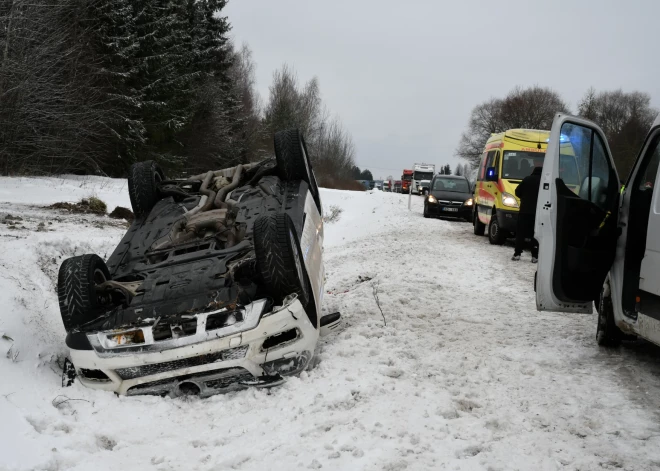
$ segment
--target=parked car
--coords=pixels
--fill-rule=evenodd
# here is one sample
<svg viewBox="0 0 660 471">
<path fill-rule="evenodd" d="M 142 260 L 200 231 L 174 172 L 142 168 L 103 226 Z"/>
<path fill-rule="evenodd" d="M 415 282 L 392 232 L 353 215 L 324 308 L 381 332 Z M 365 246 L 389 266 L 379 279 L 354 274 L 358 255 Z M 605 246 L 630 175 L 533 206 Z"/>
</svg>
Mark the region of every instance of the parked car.
<svg viewBox="0 0 660 471">
<path fill-rule="evenodd" d="M 618 176 L 605 135 L 599 127 L 591 121 L 559 113 L 553 121 L 543 171 L 536 213 L 535 235 L 541 245 L 535 283 L 537 309 L 542 310 L 578 313 L 591 313 L 595 301 L 598 313 L 597 344 L 610 346 L 617 345 L 624 339 L 639 336 L 660 346 L 660 210 L 660 180 L 658 174 L 660 159 L 660 116 L 656 119 L 644 143 L 622 193 Z M 578 186 L 569 187 L 573 173 L 562 166 L 565 142 L 569 142 L 582 176 Z"/>
<path fill-rule="evenodd" d="M 446 175 L 435 175 L 430 182 L 430 191 L 424 200 L 424 210 L 423 214 L 426 218 L 434 216 L 439 217 L 462 218 L 468 221 L 472 220 L 473 208 L 473 200 L 469 182 L 466 177 L 462 176 Z"/>
<path fill-rule="evenodd" d="M 167 180 L 158 165 L 151 161 L 137 163 L 129 170 L 128 189 L 135 219 L 106 264 L 98 255 L 90 254 L 66 259 L 60 267 L 58 283 L 59 304 L 71 358 L 78 380 L 85 386 L 129 395 L 148 394 L 178 396 L 186 393 L 206 396 L 241 386 L 270 386 L 281 383 L 285 376 L 300 373 L 310 362 L 321 331 L 327 332 L 339 324 L 339 315 L 321 317 L 324 274 L 322 255 L 323 227 L 320 194 L 302 137 L 296 129 L 275 134 L 275 159 L 220 170 L 210 171 L 182 180 Z"/>
</svg>

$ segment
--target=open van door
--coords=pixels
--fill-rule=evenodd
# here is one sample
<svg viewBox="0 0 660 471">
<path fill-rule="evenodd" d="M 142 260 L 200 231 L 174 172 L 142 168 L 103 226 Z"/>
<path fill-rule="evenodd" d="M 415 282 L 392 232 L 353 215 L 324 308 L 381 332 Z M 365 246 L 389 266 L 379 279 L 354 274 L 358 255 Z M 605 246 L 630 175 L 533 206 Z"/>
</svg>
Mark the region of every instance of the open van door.
<svg viewBox="0 0 660 471">
<path fill-rule="evenodd" d="M 595 124 L 587 120 L 563 114 L 557 114 L 553 122 L 544 163 L 536 212 L 535 236 L 539 243 L 539 258 L 535 283 L 537 310 L 591 313 L 594 300 L 598 298 L 601 288 L 613 262 L 616 248 L 619 188 L 619 180 L 607 142 L 601 129 Z M 564 168 L 567 155 L 575 158 L 581 180 L 579 186 L 571 185 L 573 189 L 567 187 L 568 172 L 574 175 L 574 168 Z"/>
</svg>

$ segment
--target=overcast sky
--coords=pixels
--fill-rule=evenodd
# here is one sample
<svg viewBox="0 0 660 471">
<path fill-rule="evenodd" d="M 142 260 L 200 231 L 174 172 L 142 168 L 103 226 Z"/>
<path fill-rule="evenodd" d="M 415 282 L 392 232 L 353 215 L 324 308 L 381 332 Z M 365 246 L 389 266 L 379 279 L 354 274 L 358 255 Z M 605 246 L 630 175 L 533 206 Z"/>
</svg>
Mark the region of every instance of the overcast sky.
<svg viewBox="0 0 660 471">
<path fill-rule="evenodd" d="M 352 135 L 357 149 L 356 160 L 359 167 L 371 169 L 375 178 L 401 175 L 401 170 L 417 162 L 453 165 L 460 161 L 453 155 L 472 108 L 489 97 L 502 97 L 515 86 L 545 85 L 559 92 L 573 110 L 590 85 L 598 90 L 615 89 L 648 91 L 656 108 L 660 103 L 660 64 L 657 51 L 660 44 L 660 1 L 656 0 L 492 0 L 424 0 L 231 0 L 224 11 L 233 27 L 232 35 L 236 42 L 249 44 L 256 64 L 259 93 L 266 101 L 273 71 L 286 62 L 295 68 L 301 81 L 318 76 L 325 105 L 340 118 Z"/>
</svg>

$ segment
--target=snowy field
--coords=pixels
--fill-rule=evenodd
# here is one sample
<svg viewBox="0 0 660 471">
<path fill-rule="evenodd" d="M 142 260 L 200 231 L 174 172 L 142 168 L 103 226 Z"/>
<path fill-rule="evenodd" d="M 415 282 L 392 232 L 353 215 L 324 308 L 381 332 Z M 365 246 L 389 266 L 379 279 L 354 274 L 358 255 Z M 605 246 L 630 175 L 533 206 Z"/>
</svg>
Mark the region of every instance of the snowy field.
<svg viewBox="0 0 660 471">
<path fill-rule="evenodd" d="M 130 207 L 125 180 L 74 177 L 63 179 L 0 179 L 0 453 L 0 470 L 280 470 L 307 469 L 352 470 L 660 470 L 660 349 L 641 342 L 608 352 L 595 345 L 595 316 L 537 313 L 534 306 L 533 267 L 526 252 L 521 262 L 511 263 L 512 246 L 492 247 L 485 237 L 475 237 L 468 223 L 422 218 L 422 198 L 413 197 L 413 211 L 408 211 L 406 195 L 322 190 L 325 212 L 333 205 L 343 210 L 338 220 L 326 225 L 325 261 L 328 275 L 324 309 L 329 312 L 340 310 L 344 317 L 343 331 L 319 342 L 313 368 L 271 390 L 250 389 L 202 400 L 117 396 L 78 385 L 61 389 L 58 363 L 67 352 L 54 288 L 61 259 L 92 251 L 106 258 L 123 235 L 125 224 L 105 217 L 75 215 L 44 209 L 43 205 L 95 195 L 106 201 L 110 211 L 117 205 Z M 375 303 L 375 289 L 387 324 Z M 7 225 L 6 215 L 23 218 Z"/>
</svg>

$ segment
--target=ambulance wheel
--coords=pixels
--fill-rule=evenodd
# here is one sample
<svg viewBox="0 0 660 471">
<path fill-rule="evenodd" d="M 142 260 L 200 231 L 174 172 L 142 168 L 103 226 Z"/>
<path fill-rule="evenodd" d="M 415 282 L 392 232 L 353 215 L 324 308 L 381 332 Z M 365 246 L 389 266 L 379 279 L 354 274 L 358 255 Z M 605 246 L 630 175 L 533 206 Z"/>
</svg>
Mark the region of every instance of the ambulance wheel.
<svg viewBox="0 0 660 471">
<path fill-rule="evenodd" d="M 501 245 L 505 242 L 506 238 L 506 234 L 505 230 L 500 227 L 496 214 L 493 214 L 488 228 L 488 232 L 489 242 L 493 245 Z"/>
</svg>

